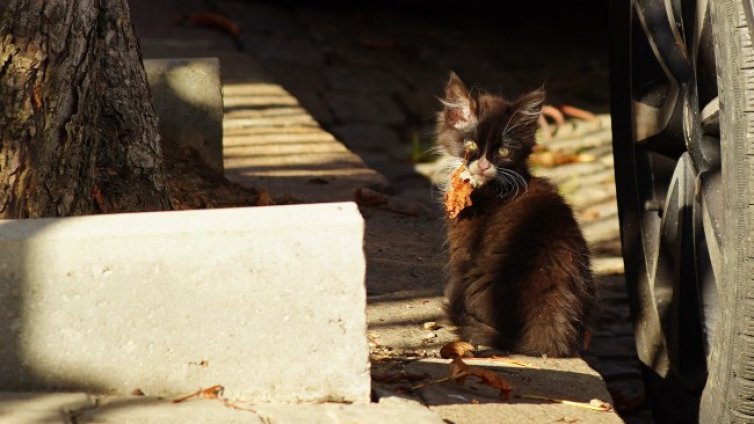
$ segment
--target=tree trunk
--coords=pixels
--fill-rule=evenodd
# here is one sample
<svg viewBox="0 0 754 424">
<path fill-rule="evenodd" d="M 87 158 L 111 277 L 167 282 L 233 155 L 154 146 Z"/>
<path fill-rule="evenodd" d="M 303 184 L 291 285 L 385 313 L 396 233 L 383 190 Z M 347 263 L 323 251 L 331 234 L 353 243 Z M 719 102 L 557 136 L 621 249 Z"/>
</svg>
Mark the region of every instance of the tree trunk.
<svg viewBox="0 0 754 424">
<path fill-rule="evenodd" d="M 4 4 L 0 9 L 0 218 L 27 218 L 130 211 L 165 210 L 171 207 L 165 182 L 157 119 L 142 62 L 140 50 L 126 0 L 0 0 Z"/>
</svg>

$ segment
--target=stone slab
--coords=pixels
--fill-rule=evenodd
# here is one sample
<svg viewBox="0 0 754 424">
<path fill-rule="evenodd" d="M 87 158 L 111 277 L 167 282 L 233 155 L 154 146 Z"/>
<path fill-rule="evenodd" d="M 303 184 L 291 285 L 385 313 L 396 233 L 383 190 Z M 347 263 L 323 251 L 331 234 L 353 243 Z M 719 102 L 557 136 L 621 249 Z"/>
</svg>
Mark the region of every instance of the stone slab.
<svg viewBox="0 0 754 424">
<path fill-rule="evenodd" d="M 222 135 L 223 105 L 220 75 L 220 64 L 218 58 L 172 58 L 170 59 L 146 59 L 144 64 L 160 123 L 160 133 L 164 143 L 192 148 L 214 170 L 221 173 L 223 168 Z"/>
<path fill-rule="evenodd" d="M 0 320 L 0 390 L 77 390 L 99 393 L 129 393 L 137 388 L 152 396 L 172 396 L 219 384 L 225 386 L 227 396 L 257 401 L 369 401 L 370 384 L 365 311 L 363 220 L 354 203 L 327 204 L 108 215 L 49 219 L 0 221 Z"/>
</svg>

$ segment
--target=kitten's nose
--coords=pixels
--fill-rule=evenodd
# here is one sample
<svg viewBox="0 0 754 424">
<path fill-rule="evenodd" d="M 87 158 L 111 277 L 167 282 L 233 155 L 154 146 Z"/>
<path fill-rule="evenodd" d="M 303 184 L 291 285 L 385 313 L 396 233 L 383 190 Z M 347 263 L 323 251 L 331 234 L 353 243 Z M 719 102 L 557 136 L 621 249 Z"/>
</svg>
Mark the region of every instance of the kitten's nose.
<svg viewBox="0 0 754 424">
<path fill-rule="evenodd" d="M 478 166 L 480 170 L 481 171 L 485 171 L 490 168 L 491 165 L 489 161 L 484 157 L 483 157 L 478 160 Z"/>
</svg>

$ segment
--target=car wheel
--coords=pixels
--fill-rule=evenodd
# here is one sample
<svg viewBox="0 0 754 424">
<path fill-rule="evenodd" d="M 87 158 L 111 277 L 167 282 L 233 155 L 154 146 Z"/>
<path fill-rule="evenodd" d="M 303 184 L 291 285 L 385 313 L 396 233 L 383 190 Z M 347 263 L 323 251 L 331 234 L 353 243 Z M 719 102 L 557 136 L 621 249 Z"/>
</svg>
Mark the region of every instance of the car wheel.
<svg viewBox="0 0 754 424">
<path fill-rule="evenodd" d="M 611 3 L 611 105 L 616 182 L 626 279 L 639 358 L 643 366 L 648 397 L 658 422 L 754 421 L 754 258 L 753 226 L 754 184 L 749 177 L 754 168 L 754 56 L 743 8 L 737 1 L 632 0 Z"/>
</svg>

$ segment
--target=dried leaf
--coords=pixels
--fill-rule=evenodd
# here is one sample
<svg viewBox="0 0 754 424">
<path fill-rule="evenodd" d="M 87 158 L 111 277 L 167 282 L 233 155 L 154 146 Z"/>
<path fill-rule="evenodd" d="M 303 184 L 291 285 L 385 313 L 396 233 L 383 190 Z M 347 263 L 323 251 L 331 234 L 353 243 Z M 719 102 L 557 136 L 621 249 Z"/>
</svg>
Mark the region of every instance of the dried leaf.
<svg viewBox="0 0 754 424">
<path fill-rule="evenodd" d="M 597 209 L 587 209 L 580 214 L 580 218 L 585 221 L 590 221 L 595 220 L 601 217 L 601 212 Z"/>
<path fill-rule="evenodd" d="M 456 357 L 451 362 L 449 370 L 449 375 L 451 379 L 461 384 L 470 376 L 476 377 L 480 379 L 482 384 L 492 388 L 500 390 L 500 395 L 503 399 L 507 400 L 512 389 L 506 380 L 501 376 L 493 371 L 483 368 L 466 365 L 460 357 Z"/>
<path fill-rule="evenodd" d="M 202 390 L 201 391 L 201 396 L 208 399 L 216 399 L 220 397 L 224 391 L 224 387 L 220 385 L 215 385 Z"/>
<path fill-rule="evenodd" d="M 186 22 L 192 25 L 200 26 L 222 30 L 228 33 L 231 37 L 236 38 L 240 36 L 240 27 L 232 20 L 223 14 L 206 11 L 192 13 L 186 17 Z"/>
<path fill-rule="evenodd" d="M 592 162 L 597 159 L 592 155 L 584 153 L 567 153 L 559 151 L 541 151 L 532 154 L 529 159 L 530 164 L 543 167 L 548 168 L 571 163 L 577 163 Z"/>
<path fill-rule="evenodd" d="M 444 204 L 449 217 L 452 219 L 457 217 L 461 212 L 465 208 L 472 205 L 471 194 L 473 191 L 473 187 L 468 179 L 461 178 L 461 175 L 465 169 L 465 167 L 461 166 L 451 175 L 450 180 L 451 185 L 450 189 L 445 195 Z"/>
<path fill-rule="evenodd" d="M 543 105 L 541 109 L 541 113 L 542 115 L 551 117 L 557 125 L 562 125 L 566 122 L 562 112 L 557 108 L 553 106 L 549 105 Z"/>
<path fill-rule="evenodd" d="M 227 407 L 234 409 L 252 412 L 257 412 L 253 408 L 241 406 L 234 403 L 223 397 L 224 386 L 220 385 L 215 385 L 204 389 L 200 389 L 190 394 L 173 400 L 172 403 L 179 403 L 195 397 L 200 397 L 217 400 L 221 402 Z"/>
<path fill-rule="evenodd" d="M 183 396 L 172 401 L 174 403 L 180 403 L 200 395 L 202 391 L 202 389 L 200 389 L 188 395 Z"/>
<path fill-rule="evenodd" d="M 595 114 L 586 110 L 578 108 L 573 106 L 567 105 L 561 105 L 560 109 L 564 115 L 575 118 L 590 121 L 597 121 L 598 119 Z"/>
<path fill-rule="evenodd" d="M 449 366 L 449 378 L 455 381 L 460 384 L 464 383 L 465 379 L 468 375 L 468 370 L 469 366 L 459 357 L 454 357 Z"/>
<path fill-rule="evenodd" d="M 442 358 L 446 359 L 458 357 L 474 357 L 473 351 L 475 351 L 474 346 L 466 342 L 458 341 L 445 344 L 440 350 L 440 354 Z"/>
</svg>

